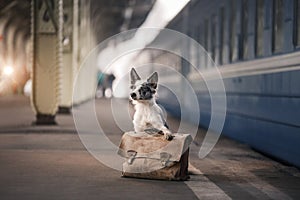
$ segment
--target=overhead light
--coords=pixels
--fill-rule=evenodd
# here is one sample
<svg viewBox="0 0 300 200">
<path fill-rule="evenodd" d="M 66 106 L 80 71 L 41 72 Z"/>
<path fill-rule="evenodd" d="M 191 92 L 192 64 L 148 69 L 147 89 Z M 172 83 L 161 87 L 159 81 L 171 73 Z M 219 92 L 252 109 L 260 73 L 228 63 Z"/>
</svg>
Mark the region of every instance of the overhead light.
<svg viewBox="0 0 300 200">
<path fill-rule="evenodd" d="M 3 75 L 6 76 L 11 76 L 13 74 L 14 70 L 11 66 L 5 66 L 3 69 Z"/>
<path fill-rule="evenodd" d="M 70 41 L 69 37 L 65 37 L 64 39 L 63 37 L 63 45 L 65 46 L 69 45 Z"/>
</svg>

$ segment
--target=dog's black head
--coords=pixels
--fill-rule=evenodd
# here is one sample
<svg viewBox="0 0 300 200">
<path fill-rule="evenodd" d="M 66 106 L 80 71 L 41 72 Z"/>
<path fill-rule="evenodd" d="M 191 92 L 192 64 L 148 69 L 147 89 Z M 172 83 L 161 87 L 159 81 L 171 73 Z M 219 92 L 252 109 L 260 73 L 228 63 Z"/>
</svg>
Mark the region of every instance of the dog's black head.
<svg viewBox="0 0 300 200">
<path fill-rule="evenodd" d="M 158 79 L 158 75 L 157 72 L 155 72 L 145 81 L 141 80 L 140 76 L 139 76 L 134 68 L 132 68 L 130 73 L 131 79 L 131 87 L 130 97 L 134 100 L 138 100 L 136 101 L 143 100 L 151 100 L 154 96 L 156 92 Z"/>
</svg>

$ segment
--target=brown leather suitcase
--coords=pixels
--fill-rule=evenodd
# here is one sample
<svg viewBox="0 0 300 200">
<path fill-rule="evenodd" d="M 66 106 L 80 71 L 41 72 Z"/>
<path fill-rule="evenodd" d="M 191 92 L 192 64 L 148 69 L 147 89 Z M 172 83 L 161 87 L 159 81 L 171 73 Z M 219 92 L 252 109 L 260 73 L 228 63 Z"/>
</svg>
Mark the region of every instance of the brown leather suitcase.
<svg viewBox="0 0 300 200">
<path fill-rule="evenodd" d="M 188 134 L 173 134 L 174 138 L 170 141 L 166 140 L 163 135 L 157 134 L 151 135 L 144 132 L 140 133 L 130 132 L 126 132 L 122 137 L 119 148 L 118 154 L 125 158 L 123 165 L 122 177 L 130 177 L 151 179 L 170 180 L 185 180 L 189 179 L 188 172 L 188 168 L 189 146 L 192 141 L 192 137 Z"/>
</svg>

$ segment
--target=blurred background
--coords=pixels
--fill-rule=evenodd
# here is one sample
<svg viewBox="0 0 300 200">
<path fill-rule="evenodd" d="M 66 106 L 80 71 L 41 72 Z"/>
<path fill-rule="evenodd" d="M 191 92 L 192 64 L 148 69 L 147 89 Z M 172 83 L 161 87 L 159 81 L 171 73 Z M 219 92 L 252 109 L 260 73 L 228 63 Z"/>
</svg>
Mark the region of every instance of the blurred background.
<svg viewBox="0 0 300 200">
<path fill-rule="evenodd" d="M 88 51 L 103 41 L 114 35 L 123 31 L 141 27 L 152 27 L 163 28 L 183 7 L 188 1 L 177 2 L 175 6 L 172 2 L 164 1 L 146 0 L 134 1 L 136 0 L 104 1 L 91 0 L 89 1 L 67 1 L 59 2 L 63 4 L 63 21 L 62 52 L 67 53 L 68 51 L 77 51 L 78 56 L 77 60 L 78 66 L 82 62 Z M 34 20 L 38 20 L 40 16 L 45 24 L 40 26 L 46 26 L 51 23 L 51 12 L 47 10 L 46 5 L 53 6 L 50 8 L 54 9 L 55 1 L 39 1 L 33 2 L 29 0 L 22 1 L 14 0 L 2 0 L 0 5 L 1 13 L 1 84 L 0 95 L 30 93 L 30 84 L 24 88 L 25 84 L 30 78 L 33 66 L 34 30 Z M 40 14 L 33 19 L 34 15 L 33 7 L 34 2 L 38 8 L 43 10 L 45 15 Z M 113 41 L 108 45 L 112 47 L 121 42 L 123 41 Z M 74 50 L 74 43 L 78 43 L 81 48 Z M 74 26 L 78 26 L 77 33 L 72 33 Z M 76 22 L 73 20 L 76 11 Z M 88 44 L 82 41 L 89 40 Z M 121 40 L 128 40 L 131 38 L 125 38 Z M 45 29 L 43 34 L 48 34 Z M 153 9 L 155 2 L 156 4 L 155 9 Z M 73 38 L 75 34 L 77 38 Z M 103 68 L 99 67 L 100 71 Z"/>
</svg>

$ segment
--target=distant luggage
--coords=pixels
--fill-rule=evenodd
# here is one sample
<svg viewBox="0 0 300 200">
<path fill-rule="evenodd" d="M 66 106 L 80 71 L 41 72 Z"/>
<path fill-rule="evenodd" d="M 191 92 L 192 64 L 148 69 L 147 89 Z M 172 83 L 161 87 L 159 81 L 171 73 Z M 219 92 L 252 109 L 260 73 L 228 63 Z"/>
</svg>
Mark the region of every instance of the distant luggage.
<svg viewBox="0 0 300 200">
<path fill-rule="evenodd" d="M 163 135 L 157 134 L 151 135 L 144 132 L 140 133 L 130 132 L 126 132 L 122 137 L 119 148 L 119 155 L 126 158 L 126 162 L 123 163 L 123 168 L 122 175 L 125 177 L 130 177 L 151 179 L 170 180 L 185 180 L 189 179 L 188 172 L 188 168 L 189 146 L 192 141 L 192 137 L 188 134 L 174 134 L 173 140 L 169 141 L 165 139 Z"/>
</svg>

